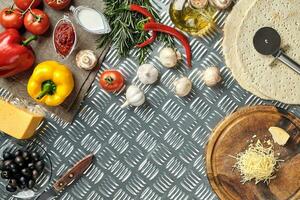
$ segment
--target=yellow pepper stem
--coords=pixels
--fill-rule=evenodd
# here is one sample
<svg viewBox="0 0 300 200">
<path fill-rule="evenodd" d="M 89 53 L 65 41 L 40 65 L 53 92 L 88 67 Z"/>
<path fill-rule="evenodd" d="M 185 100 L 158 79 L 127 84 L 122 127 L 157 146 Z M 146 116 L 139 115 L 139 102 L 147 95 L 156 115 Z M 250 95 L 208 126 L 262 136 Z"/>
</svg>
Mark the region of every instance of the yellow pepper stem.
<svg viewBox="0 0 300 200">
<path fill-rule="evenodd" d="M 54 82 L 51 80 L 46 80 L 48 81 L 44 81 L 42 84 L 42 89 L 40 93 L 37 98 L 38 100 L 42 99 L 45 95 L 52 95 L 54 94 L 56 90 L 56 86 Z"/>
</svg>

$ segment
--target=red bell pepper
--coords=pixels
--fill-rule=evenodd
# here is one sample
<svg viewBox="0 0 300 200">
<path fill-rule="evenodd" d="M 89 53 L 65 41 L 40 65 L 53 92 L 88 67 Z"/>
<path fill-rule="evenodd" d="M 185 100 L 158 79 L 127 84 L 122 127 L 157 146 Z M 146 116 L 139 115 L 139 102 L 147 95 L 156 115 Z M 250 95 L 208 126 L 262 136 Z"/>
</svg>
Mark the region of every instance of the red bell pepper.
<svg viewBox="0 0 300 200">
<path fill-rule="evenodd" d="M 0 34 L 0 78 L 4 78 L 8 77 L 13 76 L 19 73 L 27 70 L 32 67 L 35 61 L 35 56 L 30 46 L 28 46 L 30 42 L 37 39 L 37 36 L 32 36 L 25 40 L 23 38 L 17 30 L 13 29 L 8 29 L 1 33 Z"/>
</svg>

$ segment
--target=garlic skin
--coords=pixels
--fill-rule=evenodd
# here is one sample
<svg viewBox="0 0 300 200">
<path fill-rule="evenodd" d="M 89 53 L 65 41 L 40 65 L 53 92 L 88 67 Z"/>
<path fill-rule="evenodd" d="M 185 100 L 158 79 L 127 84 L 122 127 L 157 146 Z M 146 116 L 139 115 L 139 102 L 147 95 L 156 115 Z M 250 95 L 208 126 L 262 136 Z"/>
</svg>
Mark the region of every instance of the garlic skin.
<svg viewBox="0 0 300 200">
<path fill-rule="evenodd" d="M 210 87 L 217 85 L 222 79 L 222 77 L 221 77 L 219 68 L 215 67 L 210 67 L 206 69 L 203 73 L 203 74 L 202 78 L 205 84 Z"/>
<path fill-rule="evenodd" d="M 181 77 L 183 78 L 180 78 L 175 81 L 174 82 L 175 89 L 175 93 L 177 96 L 182 97 L 186 96 L 191 92 L 192 88 L 192 84 L 191 80 L 186 77 Z"/>
<path fill-rule="evenodd" d="M 85 70 L 89 70 L 93 69 L 96 65 L 98 60 L 95 54 L 92 50 L 82 50 L 78 52 L 76 56 L 76 63 L 78 67 Z"/>
<path fill-rule="evenodd" d="M 158 71 L 153 65 L 149 64 L 143 64 L 138 68 L 137 75 L 138 79 L 144 84 L 152 84 L 158 80 L 159 73 Z"/>
<path fill-rule="evenodd" d="M 175 67 L 179 59 L 180 60 L 182 58 L 180 52 L 177 51 L 172 48 L 164 48 L 160 51 L 159 58 L 159 59 L 163 66 L 165 66 L 167 68 L 171 68 Z"/>
<path fill-rule="evenodd" d="M 141 106 L 145 101 L 145 97 L 144 92 L 137 87 L 138 86 L 132 85 L 130 86 L 129 86 L 126 92 L 126 102 L 120 107 L 123 108 L 124 108 L 130 105 L 135 106 Z"/>
<path fill-rule="evenodd" d="M 223 10 L 227 8 L 231 5 L 232 1 L 233 0 L 209 0 L 209 3 L 214 7 L 218 9 Z"/>
</svg>

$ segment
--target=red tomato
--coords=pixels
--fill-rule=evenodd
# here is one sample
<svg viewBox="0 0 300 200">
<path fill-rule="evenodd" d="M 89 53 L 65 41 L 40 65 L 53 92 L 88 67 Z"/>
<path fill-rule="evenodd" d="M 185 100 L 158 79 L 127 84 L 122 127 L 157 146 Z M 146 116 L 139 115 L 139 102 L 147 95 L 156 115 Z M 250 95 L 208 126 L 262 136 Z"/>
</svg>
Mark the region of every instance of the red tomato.
<svg viewBox="0 0 300 200">
<path fill-rule="evenodd" d="M 19 29 L 20 28 L 23 26 L 23 16 L 21 12 L 17 9 L 9 8 L 4 8 L 0 13 L 0 23 L 3 27 L 8 29 L 9 28 Z"/>
<path fill-rule="evenodd" d="M 15 5 L 22 10 L 24 10 L 24 11 L 29 8 L 30 4 L 31 6 L 32 1 L 34 1 L 34 2 L 31 7 L 32 8 L 36 8 L 41 2 L 41 0 L 18 0 L 14 0 Z"/>
<path fill-rule="evenodd" d="M 124 79 L 122 75 L 119 71 L 115 70 L 106 70 L 101 74 L 99 82 L 101 87 L 105 90 L 109 92 L 115 92 L 121 89 L 124 84 Z"/>
<path fill-rule="evenodd" d="M 48 15 L 44 12 L 38 9 L 32 9 L 32 10 L 27 12 L 24 19 L 24 24 L 26 29 L 33 34 L 37 35 L 41 35 L 43 34 L 49 29 L 50 25 L 50 21 Z"/>
<path fill-rule="evenodd" d="M 45 0 L 46 3 L 52 8 L 57 10 L 61 10 L 64 9 L 70 4 L 71 0 Z"/>
</svg>

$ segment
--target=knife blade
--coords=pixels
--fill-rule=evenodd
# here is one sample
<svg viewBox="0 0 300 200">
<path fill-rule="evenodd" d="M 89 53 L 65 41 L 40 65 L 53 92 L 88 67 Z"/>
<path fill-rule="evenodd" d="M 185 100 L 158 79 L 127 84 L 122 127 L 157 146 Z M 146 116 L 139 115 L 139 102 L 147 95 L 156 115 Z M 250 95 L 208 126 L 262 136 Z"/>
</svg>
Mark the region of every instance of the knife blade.
<svg viewBox="0 0 300 200">
<path fill-rule="evenodd" d="M 89 167 L 92 164 L 94 156 L 95 155 L 92 154 L 88 155 L 78 162 L 70 169 L 60 178 L 58 179 L 48 191 L 42 193 L 36 200 L 47 200 L 54 199 L 58 194 L 60 192 L 70 185 L 75 181 L 79 179 Z"/>
</svg>

